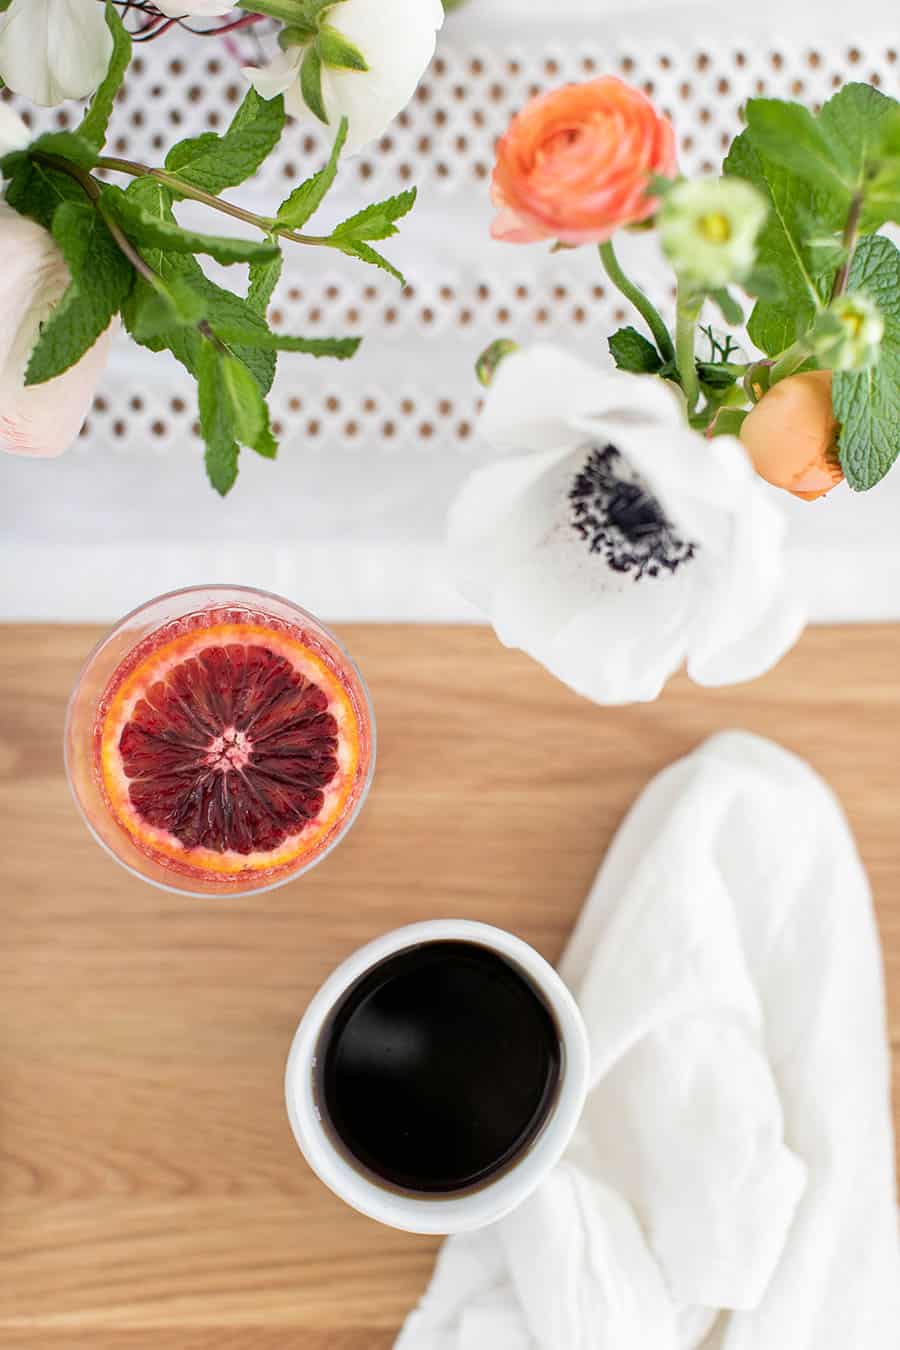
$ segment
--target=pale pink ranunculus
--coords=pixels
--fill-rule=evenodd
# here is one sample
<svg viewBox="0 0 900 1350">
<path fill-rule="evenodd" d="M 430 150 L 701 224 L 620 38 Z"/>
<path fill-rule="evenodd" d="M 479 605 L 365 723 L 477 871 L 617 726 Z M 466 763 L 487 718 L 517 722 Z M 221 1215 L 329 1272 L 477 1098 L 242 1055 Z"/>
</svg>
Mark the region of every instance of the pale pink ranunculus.
<svg viewBox="0 0 900 1350">
<path fill-rule="evenodd" d="M 549 238 L 573 245 L 608 240 L 619 227 L 643 220 L 654 212 L 658 203 L 647 190 L 651 176 L 673 177 L 676 171 L 676 147 L 672 124 L 656 111 L 644 93 L 611 75 L 584 83 L 568 85 L 533 98 L 513 120 L 498 144 L 492 182 L 492 200 L 499 210 L 491 229 L 493 238 L 520 244 Z"/>
<path fill-rule="evenodd" d="M 78 362 L 60 376 L 39 385 L 25 386 L 25 371 L 41 327 L 60 300 L 70 281 L 69 270 L 51 234 L 33 221 L 23 218 L 0 200 L 0 255 L 5 260 L 0 272 L 0 392 L 0 449 L 10 453 L 49 458 L 63 453 L 76 438 L 88 412 L 105 365 L 113 324 Z"/>
</svg>

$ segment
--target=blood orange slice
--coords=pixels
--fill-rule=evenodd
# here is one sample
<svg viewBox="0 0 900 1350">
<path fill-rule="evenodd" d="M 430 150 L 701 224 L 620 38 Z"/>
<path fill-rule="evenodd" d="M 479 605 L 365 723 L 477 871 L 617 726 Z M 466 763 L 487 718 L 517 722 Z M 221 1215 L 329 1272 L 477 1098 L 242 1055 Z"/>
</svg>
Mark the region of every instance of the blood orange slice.
<svg viewBox="0 0 900 1350">
<path fill-rule="evenodd" d="M 104 796 L 117 823 L 143 852 L 175 871 L 229 878 L 283 872 L 321 852 L 358 794 L 360 783 L 360 718 L 354 698 L 335 661 L 316 636 L 262 616 L 230 611 L 210 611 L 170 625 L 145 639 L 116 671 L 101 701 L 97 725 L 97 761 Z"/>
</svg>

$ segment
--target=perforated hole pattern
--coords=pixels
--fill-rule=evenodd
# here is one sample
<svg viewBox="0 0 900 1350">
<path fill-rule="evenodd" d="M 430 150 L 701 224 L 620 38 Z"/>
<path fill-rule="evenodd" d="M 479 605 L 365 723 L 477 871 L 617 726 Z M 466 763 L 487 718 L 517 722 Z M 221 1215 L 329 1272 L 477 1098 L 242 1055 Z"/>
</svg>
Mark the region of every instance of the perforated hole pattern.
<svg viewBox="0 0 900 1350">
<path fill-rule="evenodd" d="M 421 194 L 414 221 L 387 249 L 411 282 L 404 290 L 379 272 L 330 255 L 288 249 L 287 267 L 269 313 L 274 327 L 307 334 L 358 333 L 369 338 L 357 359 L 340 366 L 285 356 L 271 397 L 276 434 L 301 440 L 308 449 L 366 446 L 373 451 L 416 445 L 429 451 L 469 447 L 480 402 L 471 362 L 485 343 L 501 333 L 524 341 L 551 334 L 556 341 L 595 342 L 627 318 L 621 298 L 610 290 L 589 250 L 550 256 L 546 248 L 506 248 L 488 243 L 490 173 L 495 142 L 517 109 L 533 94 L 562 83 L 612 71 L 644 89 L 675 123 L 683 172 L 713 172 L 740 123 L 746 99 L 760 94 L 801 99 L 815 108 L 847 79 L 865 79 L 897 96 L 900 92 L 898 48 L 887 43 L 760 46 L 759 39 L 706 49 L 669 40 L 613 46 L 590 40 L 465 45 L 460 29 L 448 27 L 414 100 L 377 145 L 343 168 L 338 200 L 347 210 L 416 182 Z M 132 66 L 114 118 L 109 153 L 156 164 L 176 138 L 226 126 L 246 87 L 235 59 L 224 47 L 176 33 L 143 49 Z M 162 454 L 199 446 L 194 388 L 185 371 L 121 344 L 80 438 L 82 454 L 101 444 L 127 454 Z M 249 188 L 253 204 L 266 211 L 323 160 L 328 138 L 307 124 L 291 126 L 280 148 Z M 14 98 L 13 104 L 37 130 L 74 124 L 79 109 L 37 110 Z M 672 304 L 668 278 L 651 259 L 646 276 L 648 288 L 664 309 Z"/>
</svg>

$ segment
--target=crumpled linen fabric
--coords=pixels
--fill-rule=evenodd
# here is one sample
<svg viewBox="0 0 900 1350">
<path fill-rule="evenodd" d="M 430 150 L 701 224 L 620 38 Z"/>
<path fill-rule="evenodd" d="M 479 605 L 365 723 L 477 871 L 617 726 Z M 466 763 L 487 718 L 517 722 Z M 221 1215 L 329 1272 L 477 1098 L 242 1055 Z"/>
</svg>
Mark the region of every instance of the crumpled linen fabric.
<svg viewBox="0 0 900 1350">
<path fill-rule="evenodd" d="M 592 1088 L 573 1142 L 556 1170 L 516 1212 L 487 1229 L 446 1240 L 429 1288 L 399 1336 L 395 1350 L 896 1350 L 900 1342 L 900 1253 L 881 956 L 868 883 L 845 818 L 833 794 L 803 760 L 755 736 L 733 732 L 717 736 L 655 778 L 630 811 L 600 869 L 560 967 L 584 1014 L 592 1044 Z"/>
</svg>

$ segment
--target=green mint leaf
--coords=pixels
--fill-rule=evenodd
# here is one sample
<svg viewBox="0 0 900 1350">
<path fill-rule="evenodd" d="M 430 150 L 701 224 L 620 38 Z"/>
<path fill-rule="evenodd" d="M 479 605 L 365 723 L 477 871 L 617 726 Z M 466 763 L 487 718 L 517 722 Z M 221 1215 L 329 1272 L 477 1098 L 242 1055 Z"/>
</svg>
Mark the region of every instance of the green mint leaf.
<svg viewBox="0 0 900 1350">
<path fill-rule="evenodd" d="M 711 390 L 720 390 L 729 388 L 736 383 L 736 375 L 720 363 L 712 362 L 696 361 L 696 369 L 698 377 Z"/>
<path fill-rule="evenodd" d="M 864 491 L 878 483 L 890 469 L 900 452 L 900 253 L 893 242 L 882 236 L 869 236 L 858 243 L 850 272 L 849 285 L 851 290 L 864 292 L 879 305 L 885 326 L 879 361 L 875 367 L 857 372 L 836 372 L 833 378 L 832 399 L 835 415 L 841 426 L 839 441 L 841 463 L 848 482 L 853 490 Z"/>
<path fill-rule="evenodd" d="M 239 445 L 245 445 L 272 459 L 277 451 L 277 445 L 271 432 L 267 405 L 258 384 L 246 367 L 235 355 L 221 351 L 210 342 L 205 342 L 199 354 L 198 391 L 201 429 L 206 443 L 206 466 L 212 484 L 223 496 L 229 491 L 237 476 Z"/>
<path fill-rule="evenodd" d="M 285 120 L 283 96 L 264 101 L 251 87 L 223 136 L 209 133 L 185 140 L 172 147 L 166 158 L 165 168 L 186 182 L 207 192 L 216 194 L 228 187 L 239 185 L 255 173 L 280 140 Z"/>
<path fill-rule="evenodd" d="M 11 178 L 29 162 L 48 156 L 69 161 L 81 169 L 90 170 L 96 165 L 97 155 L 93 146 L 74 132 L 61 131 L 41 134 L 26 147 L 8 153 L 0 159 L 0 177 Z"/>
<path fill-rule="evenodd" d="M 300 86 L 303 99 L 310 111 L 322 122 L 327 125 L 328 118 L 324 103 L 322 87 L 322 62 L 316 44 L 307 47 L 300 69 Z"/>
<path fill-rule="evenodd" d="M 160 281 L 158 290 L 145 285 L 135 297 L 131 311 L 132 323 L 131 336 L 142 345 L 164 334 L 174 326 L 195 326 L 206 317 L 206 306 L 200 293 L 187 282 L 175 276 L 164 282 Z"/>
<path fill-rule="evenodd" d="M 279 281 L 283 267 L 283 257 L 280 250 L 272 260 L 252 263 L 249 270 L 249 285 L 246 299 L 248 305 L 253 312 L 264 318 L 273 293 Z"/>
<path fill-rule="evenodd" d="M 618 369 L 634 373 L 657 373 L 662 366 L 663 362 L 655 346 L 633 327 L 629 326 L 620 329 L 608 338 L 609 349 Z"/>
<path fill-rule="evenodd" d="M 894 120 L 900 112 L 895 100 L 886 96 L 870 85 L 855 82 L 844 86 L 825 103 L 817 120 L 833 150 L 840 158 L 853 177 L 856 188 L 864 192 L 864 200 L 860 223 L 861 233 L 873 232 L 889 220 L 900 219 L 897 202 L 900 195 L 900 181 L 885 192 L 885 182 L 878 183 L 878 173 L 885 156 L 889 156 Z M 844 221 L 840 218 L 835 224 L 842 226 Z"/>
<path fill-rule="evenodd" d="M 102 200 L 128 234 L 132 242 L 141 247 L 151 247 L 174 253 L 203 254 L 224 265 L 251 262 L 270 262 L 279 255 L 279 247 L 273 240 L 253 241 L 224 236 L 210 236 L 186 229 L 176 223 L 163 219 L 144 209 L 139 201 L 111 184 L 103 189 Z"/>
<path fill-rule="evenodd" d="M 332 357 L 343 360 L 351 358 L 360 346 L 361 338 L 308 338 L 255 330 L 251 330 L 244 324 L 222 319 L 212 325 L 217 336 L 225 343 L 242 343 L 248 346 L 273 351 L 283 351 L 307 354 L 317 357 Z"/>
<path fill-rule="evenodd" d="M 302 227 L 320 206 L 335 180 L 339 158 L 347 136 L 348 120 L 343 116 L 327 164 L 315 174 L 297 187 L 283 203 L 279 209 L 277 219 L 279 224 L 294 229 Z"/>
<path fill-rule="evenodd" d="M 199 416 L 201 431 L 206 444 L 205 463 L 208 476 L 213 487 L 223 496 L 229 492 L 237 477 L 239 448 L 235 436 L 231 411 L 222 393 L 221 366 L 221 355 L 210 342 L 204 342 L 199 350 L 197 371 Z"/>
<path fill-rule="evenodd" d="M 106 1 L 106 21 L 113 38 L 113 49 L 107 73 L 94 95 L 78 130 L 78 135 L 98 151 L 103 147 L 115 99 L 130 61 L 132 52 L 132 40 L 111 0 Z"/>
<path fill-rule="evenodd" d="M 49 231 L 56 210 L 65 201 L 84 203 L 84 192 L 71 177 L 40 162 L 24 159 L 11 174 L 6 190 L 6 203 L 20 214 L 34 220 Z"/>
<path fill-rule="evenodd" d="M 211 324 L 217 320 L 245 323 L 264 333 L 268 331 L 265 322 L 250 306 L 246 300 L 218 286 L 207 278 L 193 255 L 171 253 L 161 249 L 146 249 L 142 255 L 167 287 L 179 281 L 196 290 L 203 303 L 206 316 Z M 192 375 L 197 376 L 199 354 L 205 341 L 196 329 L 177 322 L 152 336 L 140 337 L 139 308 L 154 291 L 139 277 L 133 291 L 123 309 L 123 318 L 129 332 L 142 345 L 153 351 L 169 350 Z M 132 183 L 126 193 L 159 219 L 174 222 L 171 193 L 155 179 L 143 178 Z M 236 346 L 234 352 L 251 371 L 264 393 L 268 392 L 274 378 L 277 354 L 258 347 Z"/>
<path fill-rule="evenodd" d="M 721 288 L 710 293 L 710 298 L 717 307 L 726 323 L 736 326 L 744 323 L 744 315 L 741 307 L 726 288 Z"/>
<path fill-rule="evenodd" d="M 742 283 L 742 288 L 748 295 L 765 301 L 776 302 L 783 299 L 783 293 L 777 270 L 771 266 L 764 265 L 755 267 Z M 831 255 L 822 260 L 821 267 L 813 267 L 816 275 L 829 269 L 835 270 L 840 264 L 840 260 L 836 260 Z M 815 258 L 812 249 L 812 240 L 806 246 L 811 258 Z"/>
<path fill-rule="evenodd" d="M 383 256 L 367 244 L 362 242 L 349 240 L 340 240 L 337 245 L 341 252 L 377 267 L 394 277 L 402 286 L 406 285 L 405 276 Z"/>
<path fill-rule="evenodd" d="M 832 268 L 817 266 L 805 246 L 806 222 L 813 211 L 814 201 L 812 189 L 785 168 L 769 160 L 756 149 L 749 131 L 745 130 L 733 143 L 723 167 L 726 174 L 742 178 L 754 184 L 765 194 L 771 210 L 757 241 L 757 269 L 776 282 L 779 296 L 777 300 L 759 299 L 750 317 L 747 330 L 751 339 L 766 355 L 779 355 L 810 327 L 818 307 L 826 301 L 834 274 Z"/>
<path fill-rule="evenodd" d="M 336 226 L 331 236 L 334 240 L 355 242 L 386 239 L 398 233 L 395 222 L 411 210 L 416 200 L 416 189 L 412 188 L 383 201 L 371 204 Z"/>
<path fill-rule="evenodd" d="M 846 212 L 857 184 L 857 176 L 845 145 L 835 141 L 806 107 L 798 103 L 771 99 L 752 99 L 747 103 L 746 116 L 750 136 L 756 149 L 765 159 L 794 174 L 797 178 L 822 192 L 838 214 Z"/>
<path fill-rule="evenodd" d="M 320 25 L 318 36 L 318 50 L 322 63 L 329 67 L 359 71 L 368 71 L 369 67 L 362 52 L 336 29 L 325 23 Z"/>
<path fill-rule="evenodd" d="M 851 82 L 831 97 L 816 118 L 800 104 L 766 99 L 751 100 L 747 107 L 748 129 L 754 145 L 764 158 L 788 171 L 817 193 L 815 215 L 820 227 L 841 229 L 855 193 L 864 195 L 859 229 L 864 233 L 875 230 L 896 214 L 897 197 L 893 189 L 885 191 L 883 182 L 875 192 L 874 184 L 889 146 L 892 120 L 896 114 L 897 103 L 869 85 Z"/>
<path fill-rule="evenodd" d="M 872 232 L 886 222 L 900 223 L 900 159 L 895 163 L 889 163 L 875 174 L 867 186 L 862 216 L 862 228 Z"/>
<path fill-rule="evenodd" d="M 53 218 L 53 234 L 71 272 L 71 281 L 59 303 L 43 326 L 28 363 L 25 380 L 30 385 L 42 383 L 62 373 L 76 363 L 93 345 L 119 310 L 132 287 L 134 271 L 120 251 L 97 210 L 87 203 L 68 201 L 59 206 Z"/>
</svg>

